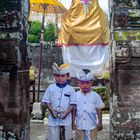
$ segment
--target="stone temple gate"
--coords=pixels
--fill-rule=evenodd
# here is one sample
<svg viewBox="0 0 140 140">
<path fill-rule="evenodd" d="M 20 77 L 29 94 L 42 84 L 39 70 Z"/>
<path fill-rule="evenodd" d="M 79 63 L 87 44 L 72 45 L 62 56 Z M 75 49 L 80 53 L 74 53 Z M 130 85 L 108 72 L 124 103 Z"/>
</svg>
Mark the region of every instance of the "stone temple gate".
<svg viewBox="0 0 140 140">
<path fill-rule="evenodd" d="M 140 140 L 140 0 L 113 0 L 110 4 L 111 16 L 111 53 L 111 89 L 110 102 L 111 124 L 111 129 L 110 140 Z"/>
<path fill-rule="evenodd" d="M 28 0 L 1 0 L 0 3 L 0 140 L 16 140 L 14 139 L 21 140 L 29 140 L 30 138 L 30 128 L 29 122 L 30 118 L 29 113 L 29 90 L 28 69 L 29 69 L 27 49 L 27 43 L 28 25 L 27 21 L 29 6 Z"/>
<path fill-rule="evenodd" d="M 110 69 L 111 75 L 110 85 L 111 89 L 110 100 L 110 111 L 111 117 L 110 136 L 110 140 L 140 140 L 140 0 L 110 0 L 110 9 L 111 17 L 110 21 L 111 37 L 110 41 L 111 47 Z M 29 0 L 1 0 L 0 3 L 0 139 L 5 140 L 11 139 L 14 140 L 30 140 L 30 130 L 29 121 L 30 117 L 29 112 L 29 82 L 28 77 L 29 63 L 28 65 L 27 41 L 28 27 L 27 20 L 29 8 Z"/>
</svg>

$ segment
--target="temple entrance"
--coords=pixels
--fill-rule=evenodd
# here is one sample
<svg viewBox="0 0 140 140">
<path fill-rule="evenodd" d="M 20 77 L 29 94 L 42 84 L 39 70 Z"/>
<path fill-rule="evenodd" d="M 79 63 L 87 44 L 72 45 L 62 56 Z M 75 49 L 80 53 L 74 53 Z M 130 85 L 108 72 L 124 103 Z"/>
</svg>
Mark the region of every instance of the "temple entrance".
<svg viewBox="0 0 140 140">
<path fill-rule="evenodd" d="M 110 72 L 109 87 L 107 82 L 109 93 L 108 111 L 110 118 L 110 120 L 105 120 L 105 124 L 108 121 L 111 123 L 108 125 L 104 125 L 106 131 L 102 131 L 97 138 L 103 140 L 103 139 L 107 133 L 107 137 L 105 140 L 109 139 L 112 140 L 140 140 L 140 111 L 139 107 L 140 89 L 140 43 L 140 4 L 139 0 L 112 0 L 109 7 L 110 11 L 110 59 L 109 70 Z M 29 5 L 28 0 L 19 1 L 15 0 L 1 0 L 0 7 L 0 80 L 0 139 L 26 140 L 30 140 L 30 114 L 29 81 L 29 63 L 30 59 L 28 55 L 28 51 L 29 47 L 27 42 L 28 28 L 28 23 L 27 21 L 29 9 Z M 45 129 L 44 126 L 38 125 L 38 129 L 40 128 L 42 135 L 37 133 L 39 139 L 44 138 Z M 31 124 L 31 139 L 37 140 L 32 134 L 34 134 L 33 125 Z M 45 81 L 54 82 L 50 77 Z M 98 83 L 106 85 L 105 81 Z M 104 89 L 99 90 L 104 94 Z M 59 54 L 60 49 L 56 54 L 54 57 Z M 52 60 L 49 59 L 49 64 Z M 47 70 L 50 72 L 52 70 Z M 62 60 L 62 57 L 59 58 Z"/>
</svg>

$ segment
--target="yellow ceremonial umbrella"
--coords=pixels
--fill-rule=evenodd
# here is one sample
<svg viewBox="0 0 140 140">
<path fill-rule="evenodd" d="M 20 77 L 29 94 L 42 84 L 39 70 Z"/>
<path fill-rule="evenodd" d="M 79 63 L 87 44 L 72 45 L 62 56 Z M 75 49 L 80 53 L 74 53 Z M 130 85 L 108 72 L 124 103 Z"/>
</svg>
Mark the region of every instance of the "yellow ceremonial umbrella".
<svg viewBox="0 0 140 140">
<path fill-rule="evenodd" d="M 46 15 L 50 13 L 63 13 L 67 11 L 67 9 L 62 5 L 63 6 L 51 5 L 47 5 L 47 9 L 46 7 L 45 12 Z M 39 4 L 31 4 L 30 7 L 30 11 L 38 12 L 39 13 L 43 13 L 44 12 L 44 8 Z"/>
<path fill-rule="evenodd" d="M 57 28 L 58 23 L 58 19 L 60 19 L 61 15 L 68 10 L 62 5 L 63 6 L 61 6 L 50 4 L 46 7 L 48 8 L 45 10 L 45 17 L 46 15 L 55 14 L 55 22 L 56 30 L 56 34 L 58 34 L 58 26 Z M 31 4 L 30 9 L 30 14 L 29 18 L 30 20 L 34 19 L 35 16 L 33 15 L 36 15 L 38 12 L 39 14 L 44 12 L 44 11 L 43 7 L 39 4 Z M 61 22 L 61 20 L 59 20 L 59 22 Z"/>
<path fill-rule="evenodd" d="M 56 0 L 30 0 L 30 11 L 38 12 L 43 14 L 42 21 L 41 33 L 40 46 L 40 51 L 39 66 L 38 82 L 38 92 L 37 101 L 39 102 L 40 85 L 40 77 L 41 73 L 42 59 L 42 51 L 44 39 L 44 27 L 45 15 L 49 13 L 61 13 L 66 11 L 66 10 L 63 4 L 59 2 Z"/>
</svg>

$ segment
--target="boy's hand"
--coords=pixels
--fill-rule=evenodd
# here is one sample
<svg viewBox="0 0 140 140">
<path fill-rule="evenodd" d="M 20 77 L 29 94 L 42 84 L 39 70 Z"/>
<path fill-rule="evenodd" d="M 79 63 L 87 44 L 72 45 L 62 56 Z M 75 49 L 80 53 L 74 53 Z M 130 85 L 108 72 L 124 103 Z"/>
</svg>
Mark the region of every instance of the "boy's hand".
<svg viewBox="0 0 140 140">
<path fill-rule="evenodd" d="M 98 123 L 97 128 L 98 131 L 101 131 L 103 128 L 102 124 Z"/>
<path fill-rule="evenodd" d="M 51 113 L 54 119 L 55 118 L 56 120 L 57 117 L 56 112 L 53 110 Z"/>
<path fill-rule="evenodd" d="M 63 112 L 63 114 L 61 118 L 61 119 L 65 119 L 68 115 L 73 109 L 74 108 L 74 104 L 72 104 L 68 107 L 67 111 Z"/>
<path fill-rule="evenodd" d="M 72 123 L 72 130 L 75 130 L 76 128 L 76 124 L 74 123 Z"/>
<path fill-rule="evenodd" d="M 67 116 L 66 112 L 64 112 L 62 118 L 60 119 L 65 119 Z"/>
</svg>

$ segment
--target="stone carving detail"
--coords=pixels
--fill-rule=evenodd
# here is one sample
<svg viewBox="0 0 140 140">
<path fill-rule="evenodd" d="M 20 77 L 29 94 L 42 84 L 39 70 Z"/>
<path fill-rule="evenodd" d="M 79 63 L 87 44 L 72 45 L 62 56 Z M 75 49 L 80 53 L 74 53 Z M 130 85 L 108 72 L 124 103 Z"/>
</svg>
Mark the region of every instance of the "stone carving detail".
<svg viewBox="0 0 140 140">
<path fill-rule="evenodd" d="M 116 44 L 116 57 L 127 58 L 130 56 L 130 41 L 117 41 Z"/>
<path fill-rule="evenodd" d="M 29 68 L 28 61 L 27 44 L 28 22 L 27 24 L 28 9 L 26 6 L 28 7 L 28 0 L 0 0 L 0 80 L 0 135 L 0 140 L 10 139 L 15 140 L 30 140 L 29 133 L 29 79 L 28 74 Z"/>
<path fill-rule="evenodd" d="M 132 27 L 136 27 L 134 28 L 140 27 L 140 9 L 130 9 L 127 7 L 118 7 L 114 9 L 114 27 L 130 27 L 128 28 Z"/>
<path fill-rule="evenodd" d="M 6 45 L 8 46 L 0 46 L 0 71 L 5 72 L 9 72 L 13 70 L 15 68 L 17 68 L 17 63 L 18 65 L 17 58 L 17 51 L 15 46 L 10 46 Z"/>
<path fill-rule="evenodd" d="M 137 8 L 135 7 L 140 7 L 140 1 L 138 0 L 113 0 L 114 4 L 114 7 L 132 7 Z"/>
<path fill-rule="evenodd" d="M 132 41 L 131 44 L 132 44 L 131 51 L 131 56 L 136 58 L 137 56 L 139 59 L 140 55 L 140 41 Z"/>
<path fill-rule="evenodd" d="M 110 139 L 113 140 L 139 140 L 140 138 L 140 132 L 139 134 L 140 126 L 140 121 L 139 117 L 140 113 L 139 104 L 140 94 L 140 29 L 140 1 L 138 0 L 113 0 L 112 7 L 112 18 L 111 29 L 113 33 L 112 46 L 112 51 L 111 49 L 112 54 L 111 63 L 112 68 L 111 73 L 111 102 L 110 106 L 111 122 L 111 130 Z"/>
</svg>

